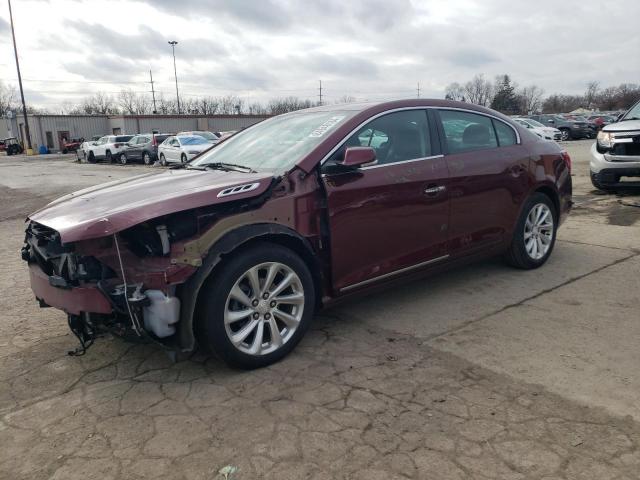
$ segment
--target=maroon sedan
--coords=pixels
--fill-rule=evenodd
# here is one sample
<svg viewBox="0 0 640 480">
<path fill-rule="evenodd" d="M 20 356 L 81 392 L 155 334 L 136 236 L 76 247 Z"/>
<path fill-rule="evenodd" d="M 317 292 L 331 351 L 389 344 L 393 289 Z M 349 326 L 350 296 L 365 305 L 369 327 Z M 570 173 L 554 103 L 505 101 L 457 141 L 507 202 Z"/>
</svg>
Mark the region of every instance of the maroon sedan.
<svg viewBox="0 0 640 480">
<path fill-rule="evenodd" d="M 190 351 L 199 346 L 213 351 L 230 364 L 247 368 L 267 365 L 290 353 L 309 326 L 315 310 L 341 298 L 474 259 L 500 254 L 513 266 L 529 270 L 545 264 L 553 249 L 557 231 L 571 207 L 570 158 L 555 143 L 541 140 L 499 113 L 466 103 L 435 100 L 408 100 L 385 103 L 325 106 L 277 116 L 242 131 L 179 168 L 102 185 L 62 197 L 29 217 L 22 257 L 28 262 L 32 288 L 41 306 L 63 309 L 82 346 L 75 351 L 82 354 L 98 333 L 105 330 L 121 335 L 135 334 L 174 350 Z"/>
</svg>

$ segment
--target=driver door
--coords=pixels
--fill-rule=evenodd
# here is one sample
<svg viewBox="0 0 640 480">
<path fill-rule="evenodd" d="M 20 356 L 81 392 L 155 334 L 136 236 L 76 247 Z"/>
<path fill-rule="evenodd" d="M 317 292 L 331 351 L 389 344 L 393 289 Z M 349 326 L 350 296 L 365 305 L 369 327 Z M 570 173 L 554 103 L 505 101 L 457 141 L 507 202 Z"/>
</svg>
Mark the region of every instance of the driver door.
<svg viewBox="0 0 640 480">
<path fill-rule="evenodd" d="M 342 293 L 444 260 L 447 255 L 447 231 L 449 219 L 448 170 L 440 149 L 434 127 L 425 109 L 410 109 L 380 116 L 366 124 L 345 141 L 343 146 L 324 163 L 322 176 L 327 197 L 328 218 L 330 230 L 332 277 L 334 288 Z M 345 149 L 350 146 L 371 146 L 376 152 L 377 159 L 375 164 L 352 169 L 340 166 Z"/>
</svg>

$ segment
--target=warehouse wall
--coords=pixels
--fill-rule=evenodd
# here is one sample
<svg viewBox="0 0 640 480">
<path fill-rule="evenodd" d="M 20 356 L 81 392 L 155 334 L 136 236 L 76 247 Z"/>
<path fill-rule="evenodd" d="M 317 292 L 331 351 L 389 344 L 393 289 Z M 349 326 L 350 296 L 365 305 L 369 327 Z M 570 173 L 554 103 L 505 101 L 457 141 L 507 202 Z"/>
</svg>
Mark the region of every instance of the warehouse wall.
<svg viewBox="0 0 640 480">
<path fill-rule="evenodd" d="M 126 134 L 146 133 L 154 131 L 165 133 L 176 133 L 182 131 L 198 130 L 221 131 L 239 130 L 268 118 L 268 116 L 246 115 L 220 115 L 214 116 L 178 115 L 117 115 L 113 116 L 101 115 L 28 115 L 28 120 L 33 148 L 37 152 L 40 145 L 46 145 L 52 152 L 61 150 L 61 139 L 64 134 L 68 139 L 77 138 L 89 139 L 95 135 Z M 13 135 L 18 137 L 25 144 L 22 134 L 24 121 L 21 116 L 12 120 L 14 126 L 12 130 L 6 126 L 12 122 L 4 118 L 0 124 L 0 139 Z"/>
</svg>

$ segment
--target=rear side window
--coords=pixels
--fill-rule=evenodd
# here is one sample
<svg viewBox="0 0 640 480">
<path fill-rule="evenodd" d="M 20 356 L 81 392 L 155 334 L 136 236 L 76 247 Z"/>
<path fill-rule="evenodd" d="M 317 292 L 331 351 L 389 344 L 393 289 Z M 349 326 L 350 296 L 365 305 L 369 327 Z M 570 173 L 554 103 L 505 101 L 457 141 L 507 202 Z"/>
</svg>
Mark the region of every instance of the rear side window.
<svg viewBox="0 0 640 480">
<path fill-rule="evenodd" d="M 498 138 L 499 146 L 503 146 L 516 145 L 517 141 L 516 135 L 513 129 L 508 125 L 496 119 L 492 119 L 495 129 Z"/>
<path fill-rule="evenodd" d="M 456 153 L 493 148 L 497 148 L 498 144 L 491 118 L 481 115 L 467 112 L 451 110 L 440 110 L 440 115 L 449 153 Z"/>
<path fill-rule="evenodd" d="M 119 136 L 115 137 L 115 142 L 127 142 L 133 137 L 130 135 L 126 135 L 124 136 Z"/>
</svg>

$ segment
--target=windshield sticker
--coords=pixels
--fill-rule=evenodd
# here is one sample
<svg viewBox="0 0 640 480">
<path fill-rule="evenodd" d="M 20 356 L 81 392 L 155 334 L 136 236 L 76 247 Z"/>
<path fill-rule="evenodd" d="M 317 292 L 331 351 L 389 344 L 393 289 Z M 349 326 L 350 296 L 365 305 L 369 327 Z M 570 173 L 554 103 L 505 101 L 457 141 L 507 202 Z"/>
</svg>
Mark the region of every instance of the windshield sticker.
<svg viewBox="0 0 640 480">
<path fill-rule="evenodd" d="M 331 117 L 321 125 L 314 130 L 309 134 L 309 137 L 314 137 L 316 138 L 321 137 L 328 131 L 345 118 L 343 114 L 342 116 L 335 116 Z"/>
</svg>

